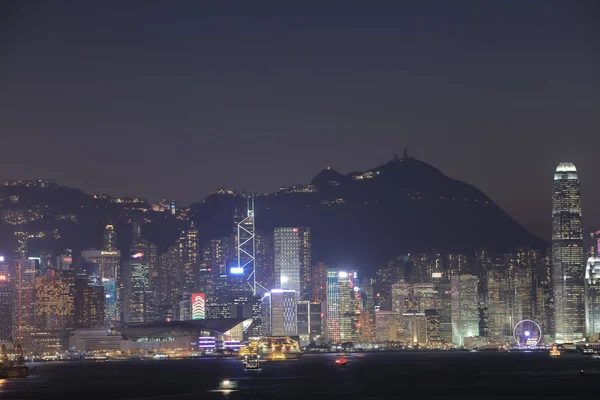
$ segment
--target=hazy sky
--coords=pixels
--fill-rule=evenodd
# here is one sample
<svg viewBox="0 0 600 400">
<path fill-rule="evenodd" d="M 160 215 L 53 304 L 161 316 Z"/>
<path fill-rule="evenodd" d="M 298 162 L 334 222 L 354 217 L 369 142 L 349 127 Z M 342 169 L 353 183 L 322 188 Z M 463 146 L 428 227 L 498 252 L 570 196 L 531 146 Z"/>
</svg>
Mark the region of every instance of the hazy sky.
<svg viewBox="0 0 600 400">
<path fill-rule="evenodd" d="M 1 179 L 49 177 L 89 192 L 143 196 L 155 201 L 163 195 L 188 204 L 221 187 L 271 191 L 281 186 L 307 182 L 327 164 L 344 173 L 372 168 L 409 145 L 409 153 L 441 169 L 448 175 L 479 187 L 526 227 L 549 241 L 553 170 L 560 161 L 573 161 L 580 172 L 586 229 L 600 228 L 600 186 L 597 178 L 600 138 L 600 3 L 593 1 L 246 1 L 3 1 L 0 5 L 0 126 L 2 140 Z"/>
</svg>

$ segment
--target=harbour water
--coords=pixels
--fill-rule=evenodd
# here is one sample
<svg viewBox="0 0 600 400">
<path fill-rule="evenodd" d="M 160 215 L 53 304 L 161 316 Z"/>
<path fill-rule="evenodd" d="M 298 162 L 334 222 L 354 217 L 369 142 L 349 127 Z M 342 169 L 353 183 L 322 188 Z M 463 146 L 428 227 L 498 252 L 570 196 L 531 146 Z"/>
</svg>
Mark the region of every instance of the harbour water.
<svg viewBox="0 0 600 400">
<path fill-rule="evenodd" d="M 548 353 L 444 352 L 400 352 L 396 353 L 367 353 L 365 358 L 350 354 L 347 365 L 339 366 L 335 364 L 336 354 L 307 354 L 300 360 L 263 363 L 258 371 L 246 371 L 242 363 L 233 359 L 212 359 L 148 361 L 74 362 L 49 362 L 30 365 L 35 368 L 27 379 L 0 380 L 0 398 L 29 399 L 219 399 L 301 399 L 310 400 L 323 398 L 342 399 L 382 399 L 463 398 L 467 396 L 477 398 L 597 398 L 600 379 L 600 360 L 574 353 L 567 353 L 556 359 L 550 358 Z M 226 379 L 236 382 L 237 388 L 233 391 L 219 391 L 219 383 Z"/>
</svg>

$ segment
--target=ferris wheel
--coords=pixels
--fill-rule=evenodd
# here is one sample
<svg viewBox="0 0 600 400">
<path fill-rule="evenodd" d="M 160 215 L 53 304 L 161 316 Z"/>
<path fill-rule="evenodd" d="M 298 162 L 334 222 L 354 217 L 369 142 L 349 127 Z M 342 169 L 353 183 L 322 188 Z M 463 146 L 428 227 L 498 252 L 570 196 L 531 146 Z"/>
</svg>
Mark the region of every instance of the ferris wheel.
<svg viewBox="0 0 600 400">
<path fill-rule="evenodd" d="M 542 336 L 542 332 L 540 327 L 535 321 L 529 320 L 523 320 L 515 325 L 513 332 L 513 336 L 517 344 L 522 347 L 533 347 L 537 345 L 541 340 Z"/>
</svg>

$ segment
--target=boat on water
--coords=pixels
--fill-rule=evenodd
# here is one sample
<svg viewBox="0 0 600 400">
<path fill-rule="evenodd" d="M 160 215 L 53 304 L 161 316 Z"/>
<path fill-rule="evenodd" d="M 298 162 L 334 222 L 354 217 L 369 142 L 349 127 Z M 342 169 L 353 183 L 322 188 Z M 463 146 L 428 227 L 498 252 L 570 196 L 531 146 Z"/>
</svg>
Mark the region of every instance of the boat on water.
<svg viewBox="0 0 600 400">
<path fill-rule="evenodd" d="M 247 370 L 251 370 L 260 369 L 260 357 L 259 355 L 249 354 L 250 355 L 246 355 L 244 360 L 243 361 Z"/>
<path fill-rule="evenodd" d="M 1 352 L 0 375 L 0 379 L 25 378 L 29 375 L 31 371 L 29 367 L 25 366 L 24 362 L 24 358 L 22 349 L 20 345 L 17 346 L 17 356 L 16 360 L 10 360 L 8 356 L 7 350 L 5 345 L 2 345 Z"/>
<path fill-rule="evenodd" d="M 561 353 L 560 352 L 557 348 L 556 346 L 553 346 L 550 352 L 550 357 L 555 358 L 556 358 L 560 357 Z"/>
</svg>

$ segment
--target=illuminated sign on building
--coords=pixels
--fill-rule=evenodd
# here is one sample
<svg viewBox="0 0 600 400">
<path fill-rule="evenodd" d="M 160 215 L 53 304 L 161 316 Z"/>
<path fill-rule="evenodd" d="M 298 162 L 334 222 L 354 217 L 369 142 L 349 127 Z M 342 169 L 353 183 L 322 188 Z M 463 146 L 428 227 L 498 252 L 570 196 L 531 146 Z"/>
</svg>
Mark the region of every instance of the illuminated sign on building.
<svg viewBox="0 0 600 400">
<path fill-rule="evenodd" d="M 230 273 L 238 275 L 239 274 L 243 274 L 244 272 L 244 268 L 242 267 L 231 267 L 230 269 Z"/>
<path fill-rule="evenodd" d="M 4 274 L 0 274 L 0 282 L 3 282 L 8 281 L 8 276 Z"/>
<path fill-rule="evenodd" d="M 205 294 L 201 293 L 193 293 L 191 298 L 192 316 L 192 320 L 202 319 L 206 319 Z"/>
<path fill-rule="evenodd" d="M 132 258 L 140 258 L 144 256 L 144 253 L 140 252 L 137 253 L 133 255 L 132 254 Z"/>
</svg>

